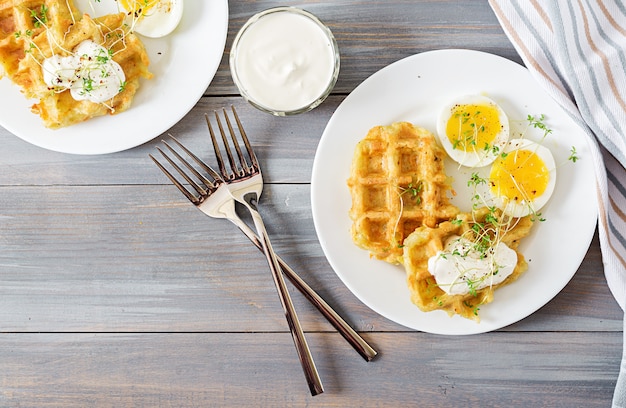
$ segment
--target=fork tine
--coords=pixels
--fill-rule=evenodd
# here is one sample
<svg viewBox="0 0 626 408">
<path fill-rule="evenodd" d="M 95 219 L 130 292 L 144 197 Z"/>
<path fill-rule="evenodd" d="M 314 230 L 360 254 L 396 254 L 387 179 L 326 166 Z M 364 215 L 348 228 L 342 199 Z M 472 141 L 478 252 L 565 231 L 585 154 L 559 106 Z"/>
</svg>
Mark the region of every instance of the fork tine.
<svg viewBox="0 0 626 408">
<path fill-rule="evenodd" d="M 218 164 L 219 169 L 223 179 L 226 180 L 230 180 L 234 178 L 234 174 L 231 176 L 226 169 L 226 167 L 214 132 L 209 119 L 209 115 L 205 114 L 205 117 L 211 138 L 214 151 Z M 222 126 L 219 122 L 219 118 L 218 117 L 218 126 Z"/>
<path fill-rule="evenodd" d="M 205 185 L 203 186 L 194 182 L 187 174 L 183 172 L 181 168 L 170 161 L 184 178 L 194 187 L 199 194 L 204 195 L 215 190 L 217 188 L 212 181 L 205 176 L 201 174 L 187 161 L 175 150 L 165 141 L 163 141 L 164 144 L 175 157 L 188 168 L 194 176 L 198 179 Z"/>
<path fill-rule="evenodd" d="M 170 135 L 171 139 L 189 156 L 204 170 L 216 181 L 212 182 L 202 175 L 185 161 L 175 152 L 174 152 L 187 166 L 196 176 L 202 179 L 206 183 L 216 189 L 218 183 L 221 182 L 221 177 L 208 165 L 179 141 L 178 139 Z M 165 141 L 164 143 L 172 150 L 172 149 Z"/>
<path fill-rule="evenodd" d="M 200 201 L 200 199 L 187 190 L 160 162 L 151 154 L 148 155 L 154 162 L 158 167 L 183 194 L 194 204 L 198 204 Z M 165 156 L 163 152 L 157 147 L 158 150 Z"/>
<path fill-rule="evenodd" d="M 256 156 L 247 136 L 243 126 L 241 122 L 235 109 L 234 105 L 231 105 L 231 109 L 241 135 L 245 146 L 252 163 L 252 168 L 256 171 L 260 171 L 260 167 Z"/>
<path fill-rule="evenodd" d="M 164 152 L 159 148 L 157 146 L 157 149 L 170 164 L 173 168 L 177 170 L 180 175 L 196 190 L 196 192 L 202 196 L 207 194 L 206 190 L 192 179 L 179 165 Z M 172 150 L 170 146 L 167 147 L 176 155 L 179 160 L 184 161 L 176 152 Z M 166 145 L 168 144 L 164 142 Z"/>
<path fill-rule="evenodd" d="M 237 139 L 236 134 L 227 113 L 226 109 L 223 108 L 222 110 L 229 132 L 231 136 L 232 142 L 236 151 L 242 170 L 245 175 L 251 175 L 253 172 L 253 167 L 249 166 L 245 157 L 243 154 Z M 245 135 L 245 132 L 242 132 L 242 127 L 237 119 L 238 128 L 239 126 L 240 133 Z M 251 149 L 248 148 L 248 144 L 245 145 L 249 155 Z M 247 140 L 247 137 L 244 136 L 244 144 Z"/>
<path fill-rule="evenodd" d="M 241 170 L 237 168 L 232 151 L 222 124 L 217 111 L 214 111 L 214 115 L 218 126 L 226 154 L 232 171 L 232 175 L 231 179 L 243 176 L 245 173 Z M 216 153 L 216 157 L 220 160 L 221 156 L 220 149 L 215 142 L 214 146 Z"/>
<path fill-rule="evenodd" d="M 196 169 L 165 141 L 163 141 L 164 144 L 175 157 L 189 169 L 193 174 L 199 180 L 201 184 L 198 183 L 193 179 L 172 159 L 163 151 L 157 147 L 157 149 L 170 164 L 196 191 L 200 195 L 199 200 L 200 201 L 217 190 L 217 186 L 205 176 L 199 173 Z M 177 141 L 178 144 L 183 145 Z"/>
</svg>

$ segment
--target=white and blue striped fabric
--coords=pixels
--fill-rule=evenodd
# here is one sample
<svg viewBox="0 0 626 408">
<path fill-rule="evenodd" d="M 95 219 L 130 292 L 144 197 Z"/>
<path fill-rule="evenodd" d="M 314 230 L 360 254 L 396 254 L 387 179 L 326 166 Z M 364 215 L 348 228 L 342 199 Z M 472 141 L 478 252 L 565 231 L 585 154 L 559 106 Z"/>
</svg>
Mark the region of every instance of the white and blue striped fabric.
<svg viewBox="0 0 626 408">
<path fill-rule="evenodd" d="M 504 30 L 533 76 L 543 87 L 587 133 L 596 171 L 599 218 L 598 226 L 605 274 L 609 288 L 623 310 L 626 305 L 626 46 L 626 7 L 624 0 L 488 0 Z M 626 407 L 626 347 L 613 399 L 613 407 Z"/>
</svg>

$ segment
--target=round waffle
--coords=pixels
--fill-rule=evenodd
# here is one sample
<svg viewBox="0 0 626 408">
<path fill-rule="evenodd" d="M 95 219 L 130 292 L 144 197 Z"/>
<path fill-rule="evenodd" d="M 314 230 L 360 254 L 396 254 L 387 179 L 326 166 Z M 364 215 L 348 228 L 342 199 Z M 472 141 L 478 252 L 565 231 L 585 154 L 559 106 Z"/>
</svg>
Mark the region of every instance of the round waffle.
<svg viewBox="0 0 626 408">
<path fill-rule="evenodd" d="M 402 247 L 405 238 L 417 228 L 423 226 L 434 228 L 442 221 L 452 219 L 460 211 L 449 202 L 450 183 L 445 173 L 444 162 L 445 152 L 437 145 L 434 135 L 427 130 L 406 122 L 398 122 L 387 126 L 378 126 L 370 129 L 366 137 L 357 144 L 352 163 L 350 176 L 347 182 L 352 196 L 352 205 L 349 214 L 353 222 L 351 232 L 353 241 L 360 247 L 369 251 L 372 257 L 392 263 L 399 263 L 403 252 Z"/>
</svg>

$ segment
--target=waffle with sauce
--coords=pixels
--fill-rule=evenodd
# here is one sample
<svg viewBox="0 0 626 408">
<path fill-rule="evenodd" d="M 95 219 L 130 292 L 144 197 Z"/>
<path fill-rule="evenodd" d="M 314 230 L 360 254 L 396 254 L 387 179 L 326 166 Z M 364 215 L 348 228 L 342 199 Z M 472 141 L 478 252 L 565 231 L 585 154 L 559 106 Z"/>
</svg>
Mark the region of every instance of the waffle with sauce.
<svg viewBox="0 0 626 408">
<path fill-rule="evenodd" d="M 419 227 L 407 237 L 404 242 L 402 259 L 407 275 L 407 282 L 410 290 L 412 302 L 423 311 L 444 310 L 451 316 L 455 314 L 476 321 L 480 321 L 478 310 L 480 306 L 492 302 L 494 297 L 494 291 L 498 288 L 514 281 L 527 270 L 527 264 L 522 254 L 517 251 L 520 240 L 528 234 L 533 224 L 530 216 L 517 219 L 511 219 L 507 225 L 506 234 L 501 229 L 502 242 L 517 252 L 517 264 L 512 273 L 501 283 L 462 295 L 449 295 L 437 286 L 437 282 L 428 269 L 428 260 L 443 248 L 448 238 L 452 236 L 463 236 L 474 242 L 477 238 L 475 231 L 472 226 L 477 223 L 485 223 L 486 216 L 490 213 L 486 208 L 476 210 L 473 214 L 465 213 L 457 215 L 456 220 L 443 222 L 433 228 L 426 226 Z M 498 212 L 496 216 L 499 220 L 502 214 Z"/>
<path fill-rule="evenodd" d="M 88 14 L 81 15 L 70 0 L 59 1 L 41 0 L 0 0 L 0 77 L 6 76 L 19 86 L 26 98 L 38 100 L 32 107 L 32 112 L 40 115 L 45 126 L 51 128 L 58 128 L 75 124 L 97 116 L 122 112 L 130 107 L 132 100 L 140 85 L 140 78 L 151 78 L 152 74 L 148 71 L 149 59 L 144 46 L 140 39 L 128 31 L 128 27 L 124 25 L 124 13 L 112 14 L 92 19 Z M 68 90 L 61 91 L 50 89 L 43 80 L 42 61 L 51 56 L 69 56 L 78 45 L 84 40 L 90 40 L 106 48 L 112 57 L 123 69 L 126 79 L 122 91 L 105 103 L 97 103 L 86 100 L 74 100 Z"/>
<path fill-rule="evenodd" d="M 444 151 L 437 145 L 434 135 L 427 130 L 406 122 L 399 122 L 386 126 L 377 126 L 369 130 L 365 138 L 357 144 L 353 158 L 350 177 L 347 182 L 352 198 L 352 206 L 348 214 L 353 222 L 351 230 L 352 238 L 356 245 L 369 251 L 372 257 L 392 263 L 399 263 L 403 253 L 402 244 L 407 236 L 417 228 L 424 226 L 434 228 L 441 222 L 454 218 L 459 211 L 448 199 L 451 188 L 444 166 Z"/>
</svg>

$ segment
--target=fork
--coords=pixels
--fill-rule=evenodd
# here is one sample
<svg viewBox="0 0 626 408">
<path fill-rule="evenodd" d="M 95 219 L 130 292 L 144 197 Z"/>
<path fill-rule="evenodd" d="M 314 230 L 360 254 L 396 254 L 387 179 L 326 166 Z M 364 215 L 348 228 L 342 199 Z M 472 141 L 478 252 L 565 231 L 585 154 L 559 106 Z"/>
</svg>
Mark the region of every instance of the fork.
<svg viewBox="0 0 626 408">
<path fill-rule="evenodd" d="M 263 189 L 263 179 L 259 163 L 233 106 L 232 109 L 250 161 L 250 165 L 243 154 L 225 109 L 222 110 L 227 124 L 238 159 L 239 166 L 235 161 L 225 132 L 217 113 L 215 115 L 226 153 L 231 167 L 231 171 L 227 170 L 213 130 L 207 116 L 207 123 L 222 179 L 227 183 L 229 191 L 234 200 L 245 206 L 250 213 L 272 274 L 287 321 L 312 395 L 316 395 L 323 392 L 323 387 L 309 349 L 301 326 L 281 272 L 281 268 L 271 243 L 261 216 L 257 208 L 259 198 Z"/>
<path fill-rule="evenodd" d="M 167 161 L 185 180 L 195 191 L 197 195 L 190 191 L 182 184 L 153 156 L 149 155 L 159 168 L 193 204 L 206 214 L 215 218 L 225 218 L 230 220 L 250 234 L 254 242 L 259 240 L 249 228 L 237 215 L 235 209 L 235 201 L 224 181 L 218 174 L 172 136 L 173 141 L 191 157 L 202 169 L 208 173 L 208 177 L 197 170 L 187 161 L 168 143 L 164 141 L 163 143 L 179 162 L 183 164 L 194 177 L 189 176 L 168 154 L 158 147 L 156 148 Z M 270 264 L 274 278 L 296 348 L 312 395 L 317 395 L 323 392 L 323 387 L 311 355 L 288 292 L 276 259 L 276 265 Z M 267 244 L 261 241 L 257 244 L 267 253 Z"/>
<path fill-rule="evenodd" d="M 192 203 L 198 205 L 202 204 L 201 210 L 206 214 L 214 218 L 226 218 L 238 227 L 244 234 L 259 250 L 263 251 L 261 241 L 235 211 L 234 200 L 227 190 L 227 186 L 217 173 L 188 149 L 174 137 L 170 136 L 173 142 L 211 177 L 211 181 L 202 175 L 177 153 L 167 142 L 163 142 L 176 158 L 188 168 L 198 180 L 204 180 L 204 188 L 198 185 L 194 188 L 197 194 L 203 194 L 207 196 L 202 201 L 192 194 L 181 184 L 153 156 L 149 155 L 156 164 L 162 171 Z M 369 362 L 377 355 L 377 351 L 373 348 L 338 314 L 326 303 L 324 299 L 301 278 L 287 263 L 278 256 L 278 261 L 283 271 L 292 283 L 324 316 L 365 360 Z M 179 173 L 183 175 L 188 183 L 193 182 L 162 150 L 156 147 L 164 157 Z"/>
</svg>

